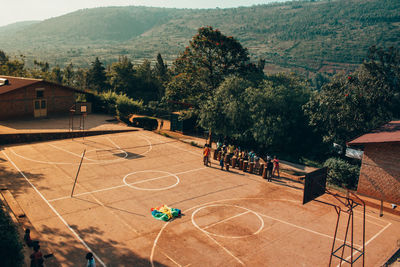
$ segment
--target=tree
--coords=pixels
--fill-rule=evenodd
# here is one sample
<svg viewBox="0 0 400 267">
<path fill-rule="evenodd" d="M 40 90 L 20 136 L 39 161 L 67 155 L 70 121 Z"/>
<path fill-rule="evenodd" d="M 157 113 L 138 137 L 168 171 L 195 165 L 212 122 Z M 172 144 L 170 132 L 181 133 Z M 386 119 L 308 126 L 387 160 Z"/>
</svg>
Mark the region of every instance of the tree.
<svg viewBox="0 0 400 267">
<path fill-rule="evenodd" d="M 396 48 L 391 47 L 387 49 L 379 48 L 375 46 L 369 47 L 368 56 L 368 60 L 364 61 L 363 65 L 372 78 L 373 76 L 377 83 L 379 80 L 379 87 L 387 87 L 387 90 L 393 93 L 393 98 L 390 103 L 392 112 L 394 117 L 400 118 L 400 50 Z"/>
<path fill-rule="evenodd" d="M 135 76 L 138 83 L 136 89 L 134 98 L 137 99 L 137 98 L 141 99 L 146 103 L 152 101 L 159 100 L 159 88 L 160 84 L 158 83 L 156 78 L 151 68 L 150 60 L 144 60 L 143 63 L 135 67 Z"/>
<path fill-rule="evenodd" d="M 167 64 L 165 64 L 162 57 L 160 53 L 158 53 L 157 56 L 156 63 L 153 69 L 153 72 L 158 82 L 158 89 L 159 87 L 158 94 L 158 98 L 161 99 L 164 97 L 165 93 L 165 85 L 169 80 L 168 69 Z"/>
<path fill-rule="evenodd" d="M 167 98 L 179 96 L 179 100 L 183 102 L 188 102 L 197 99 L 208 99 L 224 79 L 226 77 L 231 74 L 237 74 L 244 73 L 249 58 L 247 49 L 243 48 L 240 43 L 232 37 L 223 35 L 219 30 L 215 30 L 211 27 L 203 27 L 198 29 L 198 33 L 192 39 L 182 54 L 175 60 L 173 70 L 174 76 L 171 81 L 167 86 L 166 91 Z M 203 85 L 192 88 L 191 84 L 181 88 L 175 86 L 182 76 L 189 77 L 197 85 Z M 192 102 L 191 104 L 198 109 L 200 103 Z M 181 94 L 177 94 L 175 90 L 179 90 Z"/>
<path fill-rule="evenodd" d="M 305 150 L 310 148 L 312 142 L 318 143 L 316 136 L 312 134 L 312 130 L 308 125 L 308 121 L 301 107 L 308 101 L 310 95 L 310 91 L 307 84 L 304 80 L 293 74 L 278 74 L 269 76 L 256 88 L 248 87 L 245 93 L 248 104 L 251 123 L 251 127 L 249 130 L 252 134 L 255 141 L 261 146 L 271 152 L 290 153 L 296 156 L 302 154 L 307 154 Z"/>
<path fill-rule="evenodd" d="M 212 96 L 200 105 L 199 120 L 199 124 L 206 129 L 211 129 L 212 132 L 219 135 L 232 137 L 240 141 L 244 141 L 250 137 L 248 133 L 251 125 L 249 118 L 250 117 L 248 104 L 246 101 L 246 89 L 252 86 L 252 83 L 242 78 L 235 76 L 230 76 L 224 80 Z"/>
<path fill-rule="evenodd" d="M 0 50 L 0 65 L 4 65 L 7 61 L 8 63 L 8 57 L 5 53 L 4 51 Z"/>
<path fill-rule="evenodd" d="M 157 54 L 156 63 L 153 70 L 155 75 L 161 83 L 162 83 L 166 82 L 168 78 L 167 75 L 168 70 L 167 66 L 164 62 L 162 57 L 160 53 Z"/>
<path fill-rule="evenodd" d="M 62 83 L 68 86 L 72 86 L 71 87 L 75 86 L 75 80 L 74 82 L 75 77 L 75 73 L 74 68 L 72 63 L 70 63 L 64 68 L 63 72 Z"/>
<path fill-rule="evenodd" d="M 102 63 L 100 62 L 98 57 L 96 57 L 95 61 L 91 63 L 91 67 L 87 72 L 87 77 L 86 82 L 87 80 L 87 85 L 89 88 L 99 92 L 102 92 L 106 90 L 106 77 L 105 68 L 104 68 Z"/>
<path fill-rule="evenodd" d="M 310 124 L 322 133 L 325 142 L 334 142 L 339 144 L 344 148 L 347 141 L 368 132 L 386 122 L 392 118 L 393 114 L 391 105 L 394 93 L 390 86 L 386 86 L 384 80 L 378 78 L 362 65 L 355 73 L 348 75 L 342 73 L 337 75 L 328 83 L 323 86 L 321 92 L 314 92 L 310 100 L 304 107 L 304 109 L 309 118 Z"/>
<path fill-rule="evenodd" d="M 59 66 L 54 66 L 56 67 L 53 67 L 49 76 L 49 80 L 55 82 L 59 84 L 62 84 L 63 78 L 63 73 Z"/>
<path fill-rule="evenodd" d="M 118 62 L 112 64 L 110 70 L 108 74 L 110 82 L 112 88 L 115 92 L 128 94 L 130 97 L 134 96 L 134 90 L 135 92 L 137 82 L 134 75 L 135 71 L 134 71 L 132 62 L 125 56 L 119 58 Z"/>
</svg>

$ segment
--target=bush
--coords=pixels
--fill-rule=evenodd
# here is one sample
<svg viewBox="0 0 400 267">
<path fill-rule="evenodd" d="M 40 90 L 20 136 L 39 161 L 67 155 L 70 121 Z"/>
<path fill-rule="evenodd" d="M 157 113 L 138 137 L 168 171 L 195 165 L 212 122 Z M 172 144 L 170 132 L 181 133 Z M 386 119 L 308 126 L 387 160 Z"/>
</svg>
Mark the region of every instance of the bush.
<svg viewBox="0 0 400 267">
<path fill-rule="evenodd" d="M 130 124 L 129 118 L 130 118 L 132 114 L 134 114 L 138 113 L 142 110 L 143 104 L 141 101 L 135 101 L 127 96 L 123 94 L 121 95 L 117 95 L 115 106 L 117 117 L 122 121 L 128 124 Z"/>
<path fill-rule="evenodd" d="M 116 115 L 116 106 L 115 108 L 117 97 L 118 99 L 118 94 L 112 91 L 106 91 L 108 92 L 97 93 L 93 95 L 93 105 L 94 111 L 99 112 L 103 112 L 107 114 L 114 115 Z"/>
<path fill-rule="evenodd" d="M 0 257 L 2 266 L 23 266 L 23 258 L 24 258 L 22 250 L 22 245 L 20 241 L 19 235 L 15 225 L 14 224 L 8 214 L 4 212 L 3 207 L 0 207 L 0 227 L 1 225 L 0 234 Z M 1 201 L 0 205 L 2 205 Z"/>
<path fill-rule="evenodd" d="M 329 158 L 324 162 L 324 167 L 328 167 L 328 174 L 327 179 L 328 183 L 336 185 L 342 187 L 355 190 L 358 183 L 358 179 L 360 170 L 359 166 L 351 164 L 344 160 L 339 158 Z"/>
<path fill-rule="evenodd" d="M 133 118 L 132 123 L 133 126 L 138 127 L 144 128 L 146 130 L 153 130 L 157 129 L 158 125 L 158 123 L 157 119 L 146 117 L 135 117 L 137 118 Z"/>
</svg>

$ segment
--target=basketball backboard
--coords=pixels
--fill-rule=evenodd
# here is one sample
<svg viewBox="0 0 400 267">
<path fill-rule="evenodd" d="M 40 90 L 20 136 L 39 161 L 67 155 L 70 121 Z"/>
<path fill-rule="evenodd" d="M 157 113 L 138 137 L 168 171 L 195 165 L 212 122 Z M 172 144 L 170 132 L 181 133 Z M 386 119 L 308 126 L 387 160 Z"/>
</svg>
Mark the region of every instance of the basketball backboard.
<svg viewBox="0 0 400 267">
<path fill-rule="evenodd" d="M 326 185 L 327 171 L 327 167 L 325 167 L 306 174 L 305 179 L 304 191 L 303 198 L 303 204 L 305 204 L 311 201 L 324 194 L 325 193 Z"/>
</svg>

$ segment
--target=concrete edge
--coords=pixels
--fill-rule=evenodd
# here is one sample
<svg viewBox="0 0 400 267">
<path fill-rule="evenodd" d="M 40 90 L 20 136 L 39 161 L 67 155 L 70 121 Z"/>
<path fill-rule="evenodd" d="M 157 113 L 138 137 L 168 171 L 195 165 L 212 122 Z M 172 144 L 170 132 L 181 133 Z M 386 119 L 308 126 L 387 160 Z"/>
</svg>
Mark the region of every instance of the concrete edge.
<svg viewBox="0 0 400 267">
<path fill-rule="evenodd" d="M 25 233 L 25 229 L 29 228 L 31 231 L 31 236 L 33 240 L 40 240 L 41 250 L 44 255 L 53 255 L 45 260 L 45 265 L 56 266 L 61 266 L 52 251 L 53 251 L 45 241 L 39 239 L 40 235 L 26 216 L 24 212 L 9 190 L 3 188 L 0 191 L 0 201 L 2 201 L 7 212 L 13 221 L 16 226 L 20 236 L 20 241 L 23 247 L 24 260 L 25 266 L 30 266 L 30 256 L 34 251 L 26 245 L 23 239 Z M 2 193 L 6 191 L 6 194 Z M 15 202 L 11 205 L 9 204 Z"/>
<path fill-rule="evenodd" d="M 99 135 L 108 134 L 128 132 L 138 131 L 138 129 L 125 129 L 123 130 L 102 130 L 86 131 L 64 132 L 51 132 L 29 133 L 22 133 L 4 134 L 0 134 L 0 145 L 13 144 L 26 143 L 39 142 L 53 140 L 65 139 L 82 137 Z"/>
</svg>

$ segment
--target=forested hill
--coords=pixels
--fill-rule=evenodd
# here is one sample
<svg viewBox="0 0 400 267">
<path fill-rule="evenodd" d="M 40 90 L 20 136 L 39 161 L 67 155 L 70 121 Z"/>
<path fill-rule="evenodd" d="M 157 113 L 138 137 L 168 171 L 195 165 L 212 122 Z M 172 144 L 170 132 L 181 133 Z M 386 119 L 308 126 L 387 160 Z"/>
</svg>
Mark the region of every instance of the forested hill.
<svg viewBox="0 0 400 267">
<path fill-rule="evenodd" d="M 0 49 L 11 55 L 25 54 L 28 62 L 33 58 L 62 66 L 67 63 L 71 62 L 79 66 L 87 66 L 97 55 L 104 62 L 109 63 L 117 60 L 119 56 L 126 55 L 134 60 L 153 59 L 159 51 L 166 60 L 173 60 L 182 51 L 199 27 L 209 25 L 219 29 L 226 35 L 232 35 L 248 48 L 254 60 L 260 57 L 265 58 L 267 71 L 290 70 L 305 72 L 330 72 L 341 69 L 352 69 L 364 59 L 369 46 L 374 45 L 386 47 L 392 46 L 399 47 L 400 41 L 400 0 L 333 0 L 331 1 L 303 2 L 299 1 L 228 9 L 176 9 L 137 7 L 114 7 L 86 9 L 36 23 L 19 28 L 15 27 L 12 31 L 0 26 Z"/>
</svg>

